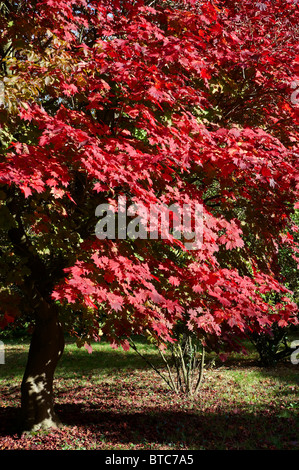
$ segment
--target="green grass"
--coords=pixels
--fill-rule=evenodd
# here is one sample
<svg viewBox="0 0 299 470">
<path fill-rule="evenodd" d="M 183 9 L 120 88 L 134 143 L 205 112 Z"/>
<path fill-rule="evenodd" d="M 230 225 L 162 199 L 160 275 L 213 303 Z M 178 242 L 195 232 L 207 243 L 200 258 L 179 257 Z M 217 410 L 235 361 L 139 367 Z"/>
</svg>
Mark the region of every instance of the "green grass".
<svg viewBox="0 0 299 470">
<path fill-rule="evenodd" d="M 256 365 L 257 356 L 253 351 L 247 356 L 235 354 L 224 364 L 215 358 L 215 364 L 205 370 L 203 383 L 198 397 L 191 399 L 183 395 L 179 396 L 170 391 L 158 375 L 133 351 L 113 350 L 108 343 L 93 344 L 93 353 L 89 355 L 84 348 L 78 349 L 73 343 L 67 343 L 64 354 L 57 368 L 55 383 L 55 400 L 57 410 L 64 424 L 62 430 L 24 438 L 17 435 L 17 421 L 20 404 L 20 385 L 28 353 L 28 342 L 6 341 L 6 363 L 0 366 L 0 449 L 103 449 L 107 450 L 128 449 L 203 449 L 207 450 L 258 449 L 298 449 L 298 367 L 287 362 L 272 368 L 263 369 Z M 152 346 L 139 342 L 139 349 L 157 367 L 162 368 L 159 355 Z M 208 356 L 207 363 L 212 364 L 213 356 Z"/>
</svg>

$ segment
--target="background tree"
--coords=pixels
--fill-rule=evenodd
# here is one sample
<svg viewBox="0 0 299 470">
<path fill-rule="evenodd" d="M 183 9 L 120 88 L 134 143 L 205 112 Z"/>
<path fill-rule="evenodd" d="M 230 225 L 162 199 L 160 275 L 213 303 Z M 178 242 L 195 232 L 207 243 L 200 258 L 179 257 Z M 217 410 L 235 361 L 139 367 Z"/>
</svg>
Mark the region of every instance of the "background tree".
<svg viewBox="0 0 299 470">
<path fill-rule="evenodd" d="M 22 407 L 25 429 L 58 426 L 53 406 L 53 378 L 56 365 L 63 351 L 64 331 L 72 334 L 89 349 L 90 343 L 105 334 L 112 344 L 128 348 L 131 335 L 147 332 L 161 344 L 172 341 L 177 323 L 182 321 L 206 347 L 238 349 L 240 339 L 251 332 L 261 333 L 276 322 L 283 326 L 295 321 L 296 308 L 289 291 L 278 279 L 276 260 L 279 245 L 290 246 L 295 256 L 297 250 L 291 231 L 296 229 L 291 219 L 295 207 L 298 187 L 297 107 L 290 102 L 296 67 L 298 8 L 295 3 L 280 1 L 256 5 L 251 2 L 218 1 L 213 2 L 177 1 L 60 1 L 1 2 L 1 78 L 4 84 L 4 98 L 1 110 L 1 289 L 2 329 L 14 321 L 29 320 L 34 326 L 27 366 L 22 385 Z M 185 252 L 184 241 L 173 238 L 153 240 L 130 239 L 100 240 L 95 237 L 96 206 L 108 201 L 116 207 L 119 196 L 147 208 L 154 204 L 187 204 L 193 209 L 196 203 L 203 205 L 203 242 L 199 249 Z M 264 294 L 277 293 L 276 303 L 269 303 Z M 182 249 L 183 263 L 176 253 L 174 247 Z"/>
</svg>

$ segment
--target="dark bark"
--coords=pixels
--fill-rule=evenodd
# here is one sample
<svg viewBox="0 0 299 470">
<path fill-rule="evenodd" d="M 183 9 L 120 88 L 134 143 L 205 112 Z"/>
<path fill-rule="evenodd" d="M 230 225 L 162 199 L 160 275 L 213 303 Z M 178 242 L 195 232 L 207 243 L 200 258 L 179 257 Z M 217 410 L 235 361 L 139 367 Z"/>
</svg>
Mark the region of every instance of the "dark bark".
<svg viewBox="0 0 299 470">
<path fill-rule="evenodd" d="M 8 237 L 16 255 L 20 257 L 30 272 L 25 278 L 22 286 L 24 297 L 24 306 L 35 321 L 35 328 L 31 340 L 27 363 L 21 387 L 21 399 L 22 431 L 31 431 L 59 426 L 60 422 L 54 411 L 53 388 L 53 381 L 55 369 L 64 349 L 64 336 L 58 317 L 58 309 L 51 299 L 51 293 L 56 282 L 64 276 L 65 260 L 57 257 L 51 261 L 41 259 L 36 251 L 24 227 L 18 202 L 12 195 L 7 194 L 6 205 L 13 216 L 17 225 L 8 231 Z"/>
<path fill-rule="evenodd" d="M 36 307 L 38 309 L 36 317 L 36 326 L 32 336 L 27 363 L 21 387 L 21 397 L 22 427 L 23 431 L 33 431 L 59 427 L 60 422 L 54 411 L 53 386 L 54 373 L 58 362 L 63 352 L 64 346 L 64 337 L 62 328 L 59 322 L 56 306 L 41 300 Z"/>
</svg>

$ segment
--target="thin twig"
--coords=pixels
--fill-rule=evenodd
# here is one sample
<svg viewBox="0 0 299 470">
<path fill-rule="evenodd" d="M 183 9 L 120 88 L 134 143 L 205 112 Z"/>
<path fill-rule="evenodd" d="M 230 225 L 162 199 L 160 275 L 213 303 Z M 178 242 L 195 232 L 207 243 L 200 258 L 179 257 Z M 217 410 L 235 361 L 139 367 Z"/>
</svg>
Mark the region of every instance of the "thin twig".
<svg viewBox="0 0 299 470">
<path fill-rule="evenodd" d="M 130 343 L 132 348 L 145 362 L 149 364 L 152 369 L 167 383 L 170 388 L 172 388 L 172 385 L 163 374 L 161 374 L 159 370 L 144 356 L 138 351 L 137 347 L 132 339 L 131 338 Z M 173 382 L 172 378 L 170 376 L 171 382 Z M 176 388 L 174 385 L 174 389 L 176 392 Z M 164 358 L 164 362 L 166 361 Z M 163 357 L 162 358 L 163 360 Z"/>
<path fill-rule="evenodd" d="M 194 393 L 197 394 L 198 392 L 198 390 L 202 382 L 204 369 L 205 353 L 205 349 L 203 345 L 202 347 L 202 353 L 200 367 L 199 376 L 195 389 Z"/>
<path fill-rule="evenodd" d="M 178 392 L 178 390 L 173 380 L 173 379 L 169 365 L 164 355 L 160 349 L 161 348 L 158 348 L 160 355 L 162 359 L 166 365 L 168 372 L 169 378 L 171 382 L 171 387 L 177 394 Z"/>
</svg>

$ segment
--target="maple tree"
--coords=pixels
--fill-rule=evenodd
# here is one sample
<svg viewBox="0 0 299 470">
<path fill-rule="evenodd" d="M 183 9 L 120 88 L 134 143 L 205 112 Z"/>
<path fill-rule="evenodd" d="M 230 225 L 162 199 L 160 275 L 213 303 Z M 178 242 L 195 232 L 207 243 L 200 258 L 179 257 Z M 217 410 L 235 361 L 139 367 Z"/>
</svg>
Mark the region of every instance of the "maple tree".
<svg viewBox="0 0 299 470">
<path fill-rule="evenodd" d="M 290 246 L 295 260 L 298 250 L 292 233 L 298 230 L 292 221 L 298 190 L 298 106 L 290 101 L 298 75 L 298 7 L 294 1 L 259 2 L 211 1 L 126 1 L 74 0 L 10 1 L 1 2 L 0 32 L 1 78 L 4 88 L 0 122 L 1 154 L 0 169 L 1 191 L 1 328 L 24 320 L 33 322 L 34 330 L 22 386 L 22 407 L 25 428 L 53 427 L 59 422 L 53 410 L 53 377 L 57 363 L 63 351 L 65 330 L 77 337 L 78 345 L 91 350 L 90 343 L 105 335 L 113 345 L 128 348 L 130 335 L 146 334 L 161 344 L 172 341 L 177 325 L 182 325 L 199 337 L 204 345 L 216 349 L 235 349 L 247 332 L 263 333 L 274 323 L 283 326 L 296 322 L 296 308 L 290 292 L 283 284 L 277 259 L 279 246 Z M 154 204 L 202 205 L 203 209 L 203 240 L 199 250 L 186 250 L 183 243 L 170 236 L 166 239 L 98 239 L 95 235 L 97 206 L 108 201 L 116 207 L 119 196 L 147 208 Z M 267 299 L 274 292 L 276 301 Z"/>
</svg>

